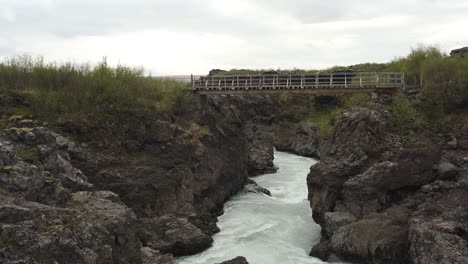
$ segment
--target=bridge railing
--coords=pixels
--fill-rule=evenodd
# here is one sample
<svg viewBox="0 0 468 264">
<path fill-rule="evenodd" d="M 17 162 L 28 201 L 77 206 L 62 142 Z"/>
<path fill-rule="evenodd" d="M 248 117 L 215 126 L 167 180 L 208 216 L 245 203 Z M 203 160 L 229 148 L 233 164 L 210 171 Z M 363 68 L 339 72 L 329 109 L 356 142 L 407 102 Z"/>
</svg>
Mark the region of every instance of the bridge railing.
<svg viewBox="0 0 468 264">
<path fill-rule="evenodd" d="M 306 74 L 270 74 L 248 75 L 209 76 L 201 76 L 192 80 L 192 90 L 197 91 L 224 90 L 259 90 L 266 89 L 270 90 L 279 89 L 327 89 L 366 88 L 404 88 L 404 73 L 394 72 L 343 72 L 341 73 L 328 73 Z"/>
</svg>

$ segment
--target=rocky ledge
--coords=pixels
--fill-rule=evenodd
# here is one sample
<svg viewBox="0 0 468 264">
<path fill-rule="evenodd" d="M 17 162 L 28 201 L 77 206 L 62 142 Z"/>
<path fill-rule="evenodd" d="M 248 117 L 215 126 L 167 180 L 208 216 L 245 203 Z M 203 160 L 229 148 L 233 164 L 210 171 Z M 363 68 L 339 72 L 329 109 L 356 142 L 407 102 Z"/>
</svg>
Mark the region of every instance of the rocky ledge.
<svg viewBox="0 0 468 264">
<path fill-rule="evenodd" d="M 432 135 L 418 134 L 409 135 L 404 137 L 390 133 L 386 127 L 387 118 L 385 110 L 373 110 L 362 108 L 355 108 L 350 111 L 343 113 L 337 122 L 331 137 L 322 149 L 321 161 L 312 167 L 307 179 L 310 201 L 314 220 L 322 226 L 322 241 L 312 249 L 311 254 L 324 260 L 343 259 L 359 263 L 468 263 L 468 183 L 466 153 L 461 145 L 453 146 L 453 138 L 446 139 Z M 468 131 L 466 125 L 456 135 L 456 140 L 461 143 Z"/>
<path fill-rule="evenodd" d="M 242 188 L 247 182 L 248 143 L 243 134 L 243 125 L 239 119 L 211 105 L 207 112 L 171 120 L 149 119 L 122 115 L 118 121 L 110 120 L 98 124 L 74 121 L 57 125 L 54 129 L 41 126 L 41 122 L 31 117 L 6 117 L 8 129 L 0 130 L 0 263 L 94 263 L 175 263 L 175 256 L 195 254 L 211 246 L 213 234 L 217 232 L 216 219 L 222 211 L 223 203 Z"/>
</svg>

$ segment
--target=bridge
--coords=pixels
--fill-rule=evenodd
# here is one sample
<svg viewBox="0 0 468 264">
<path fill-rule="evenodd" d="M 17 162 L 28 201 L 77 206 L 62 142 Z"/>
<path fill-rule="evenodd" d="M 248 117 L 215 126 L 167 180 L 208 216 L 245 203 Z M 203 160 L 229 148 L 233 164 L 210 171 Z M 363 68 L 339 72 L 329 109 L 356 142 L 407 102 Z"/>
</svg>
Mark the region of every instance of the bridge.
<svg viewBox="0 0 468 264">
<path fill-rule="evenodd" d="M 192 77 L 191 82 L 191 87 L 186 89 L 200 95 L 237 95 L 260 94 L 279 94 L 283 93 L 302 94 L 328 94 L 351 93 L 366 93 L 389 94 L 397 93 L 398 89 L 403 89 L 405 84 L 404 77 L 404 73 L 396 72 L 338 72 L 334 73 L 298 74 L 273 74 L 243 75 L 210 76 Z"/>
</svg>

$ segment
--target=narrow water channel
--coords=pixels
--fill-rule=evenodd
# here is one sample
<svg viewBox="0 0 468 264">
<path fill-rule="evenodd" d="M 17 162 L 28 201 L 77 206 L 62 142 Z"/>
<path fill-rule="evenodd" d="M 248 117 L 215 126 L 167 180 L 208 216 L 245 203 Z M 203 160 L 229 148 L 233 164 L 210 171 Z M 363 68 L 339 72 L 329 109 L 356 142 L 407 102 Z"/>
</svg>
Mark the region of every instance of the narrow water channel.
<svg viewBox="0 0 468 264">
<path fill-rule="evenodd" d="M 252 264 L 308 264 L 325 263 L 318 259 L 307 256 L 311 247 L 320 241 L 320 226 L 312 222 L 311 213 L 307 197 L 306 177 L 310 168 L 316 161 L 312 159 L 281 152 L 275 152 L 275 163 L 279 168 L 277 173 L 258 176 L 254 178 L 257 183 L 271 191 L 272 198 L 262 194 L 242 192 L 225 204 L 225 213 L 219 217 L 219 227 L 222 231 L 215 235 L 213 247 L 197 255 L 178 259 L 178 264 L 212 264 L 231 259 L 237 256 L 244 256 Z"/>
</svg>

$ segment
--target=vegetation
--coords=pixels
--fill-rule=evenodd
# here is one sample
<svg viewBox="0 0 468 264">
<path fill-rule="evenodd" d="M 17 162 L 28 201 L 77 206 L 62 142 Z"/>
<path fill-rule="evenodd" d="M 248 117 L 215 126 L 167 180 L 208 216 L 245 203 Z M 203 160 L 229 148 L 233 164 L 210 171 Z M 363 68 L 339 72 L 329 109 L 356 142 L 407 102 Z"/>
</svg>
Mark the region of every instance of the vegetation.
<svg viewBox="0 0 468 264">
<path fill-rule="evenodd" d="M 449 56 L 436 47 L 430 46 L 420 46 L 415 49 L 406 57 L 397 59 L 392 62 L 387 70 L 400 71 L 405 73 L 407 84 L 418 86 L 422 84 L 422 90 L 425 101 L 421 108 L 426 114 L 437 113 L 446 114 L 458 109 L 468 107 L 468 56 Z"/>
<path fill-rule="evenodd" d="M 386 70 L 397 71 L 401 71 L 405 73 L 407 85 L 421 87 L 422 95 L 420 104 L 413 105 L 409 103 L 408 98 L 402 95 L 395 97 L 393 103 L 390 108 L 391 112 L 390 125 L 395 132 L 404 133 L 417 128 L 427 123 L 429 119 L 433 123 L 440 123 L 444 126 L 447 120 L 453 120 L 450 116 L 468 110 L 468 57 L 458 56 L 449 56 L 436 47 L 430 46 L 420 46 L 410 52 L 406 57 L 395 59 Z"/>
<path fill-rule="evenodd" d="M 313 74 L 321 72 L 334 72 L 350 70 L 357 71 L 381 71 L 385 68 L 386 64 L 370 63 L 366 63 L 362 64 L 359 64 L 351 66 L 335 66 L 321 70 L 312 69 L 308 70 L 295 68 L 291 69 L 242 69 L 220 70 L 216 70 L 212 71 L 212 74 L 221 76 L 228 75 L 241 75 L 248 74 L 253 75 L 271 72 L 283 74 Z"/>
<path fill-rule="evenodd" d="M 48 120 L 54 120 L 70 118 L 82 118 L 105 114 L 128 113 L 145 113 L 155 115 L 168 115 L 181 113 L 189 111 L 194 104 L 190 94 L 183 92 L 183 84 L 173 80 L 152 78 L 154 77 L 145 76 L 143 68 L 131 68 L 123 66 L 110 67 L 105 59 L 95 66 L 85 65 L 77 65 L 70 63 L 59 64 L 55 63 L 45 63 L 42 58 L 33 58 L 29 56 L 20 56 L 7 59 L 0 63 L 0 87 L 1 91 L 12 90 L 20 92 L 27 96 L 32 112 Z"/>
<path fill-rule="evenodd" d="M 393 101 L 390 107 L 390 114 L 389 121 L 390 129 L 394 132 L 402 134 L 414 129 L 421 127 L 425 123 L 423 115 L 414 108 L 403 94 L 399 94 L 393 98 Z"/>
</svg>

